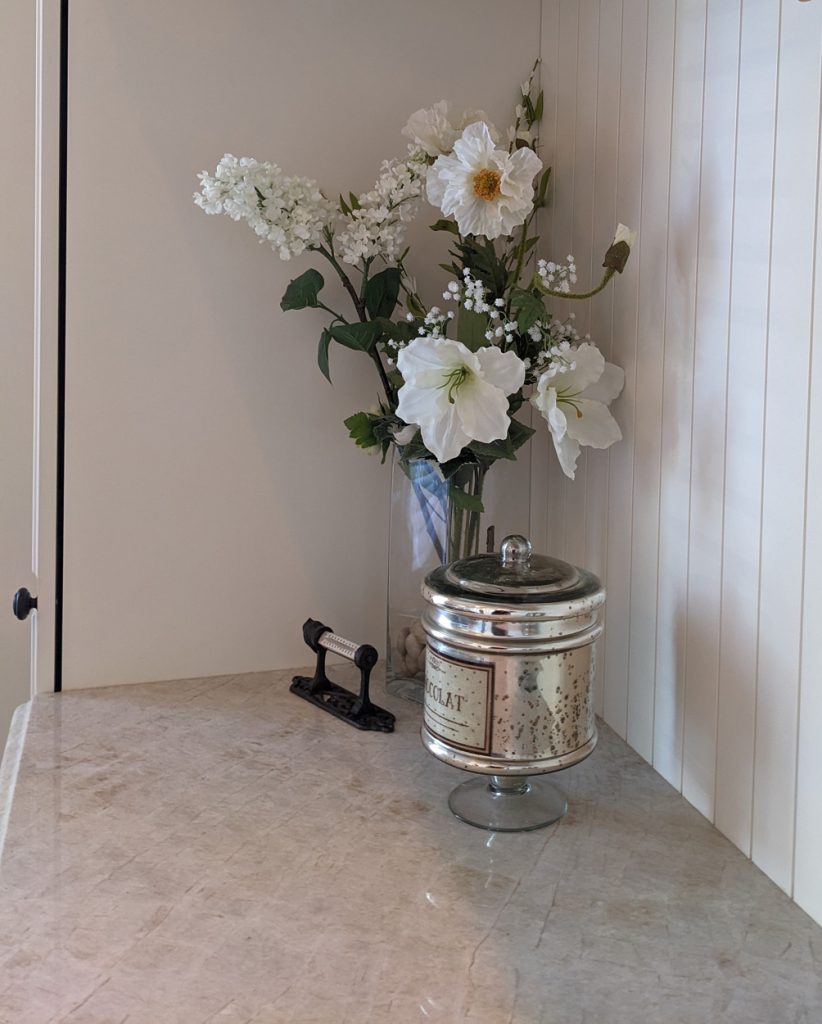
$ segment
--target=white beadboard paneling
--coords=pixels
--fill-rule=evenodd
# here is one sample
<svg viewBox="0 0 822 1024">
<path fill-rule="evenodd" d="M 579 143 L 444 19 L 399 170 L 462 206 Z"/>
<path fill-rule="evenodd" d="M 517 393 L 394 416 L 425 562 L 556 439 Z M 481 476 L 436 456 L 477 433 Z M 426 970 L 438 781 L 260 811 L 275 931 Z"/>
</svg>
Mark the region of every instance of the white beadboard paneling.
<svg viewBox="0 0 822 1024">
<path fill-rule="evenodd" d="M 557 23 L 558 41 L 556 88 L 557 110 L 557 138 L 562 140 L 562 145 L 557 146 L 553 162 L 553 215 L 551 235 L 547 245 L 543 244 L 542 256 L 562 262 L 571 250 L 575 183 L 577 123 L 577 51 L 579 35 L 579 0 L 560 0 Z M 567 559 L 566 491 L 571 485 L 563 473 L 556 458 L 552 454 L 549 467 L 549 521 L 548 525 L 549 551 L 556 556 Z M 566 303 L 552 302 L 548 306 L 556 316 L 567 316 Z"/>
<path fill-rule="evenodd" d="M 735 204 L 727 381 L 721 635 L 717 735 L 715 825 L 745 853 L 750 854 L 757 657 L 758 600 L 766 346 L 770 268 L 769 264 L 776 101 L 776 75 L 779 32 L 779 7 L 770 0 L 745 0 L 742 13 L 734 200 Z"/>
<path fill-rule="evenodd" d="M 541 26 L 539 77 L 544 94 L 544 112 L 540 128 L 540 155 L 544 165 L 552 169 L 557 147 L 558 88 L 557 74 L 559 37 L 559 0 L 543 0 Z M 531 476 L 531 518 L 532 540 L 535 550 L 545 552 L 552 551 L 549 529 L 551 498 L 550 484 L 552 465 L 556 461 L 552 442 L 545 422 L 536 409 L 531 408 L 531 424 L 537 432 L 530 442 Z M 538 225 L 543 251 L 552 234 L 554 204 L 552 181 L 548 193 L 548 205 L 538 214 Z"/>
<path fill-rule="evenodd" d="M 822 747 L 819 740 L 822 733 L 822 631 L 818 626 L 822 620 L 822 181 L 818 154 L 815 270 L 808 444 L 803 628 L 799 715 L 795 847 L 794 897 L 799 905 L 818 921 L 822 922 L 822 802 L 819 795 L 822 776 Z"/>
<path fill-rule="evenodd" d="M 621 45 L 616 45 L 622 34 L 622 0 L 606 0 L 599 5 L 598 35 L 599 43 L 597 65 L 588 72 L 596 77 L 597 112 L 594 162 L 595 170 L 592 236 L 592 279 L 601 268 L 595 255 L 606 251 L 617 222 L 616 197 L 620 104 Z M 586 564 L 607 585 L 609 455 L 608 451 L 589 451 L 587 461 Z M 590 306 L 590 331 L 594 341 L 610 359 L 614 295 L 613 285 L 592 299 Z M 605 675 L 603 653 L 607 631 L 608 610 L 606 605 L 606 632 L 599 644 L 595 697 L 597 714 L 604 714 Z"/>
<path fill-rule="evenodd" d="M 666 261 L 666 313 L 661 444 L 660 516 L 654 738 L 654 766 L 671 784 L 681 789 L 687 616 L 687 593 L 692 405 L 697 246 L 699 215 L 699 176 L 701 156 L 706 13 L 705 0 L 682 0 L 677 4 L 667 256 Z"/>
<path fill-rule="evenodd" d="M 724 432 L 731 258 L 734 202 L 734 178 L 739 51 L 740 0 L 714 0 L 708 3 L 706 33 L 696 297 L 689 529 L 688 605 L 683 743 L 683 794 L 707 817 L 713 816 L 716 751 L 716 717 L 719 667 L 724 467 L 724 446 L 716 440 Z"/>
<path fill-rule="evenodd" d="M 819 6 L 783 3 L 780 39 L 773 224 L 766 404 L 760 586 L 759 662 L 755 743 L 752 855 L 755 862 L 786 891 L 791 890 L 801 622 L 809 359 L 813 277 L 816 183 L 819 128 Z"/>
<path fill-rule="evenodd" d="M 812 914 L 822 922 L 822 810 L 818 781 L 822 774 L 822 630 L 822 356 L 810 347 L 822 334 L 822 236 L 819 205 L 820 36 L 822 5 L 783 0 L 579 0 L 548 2 L 557 36 L 542 35 L 555 49 L 558 76 L 566 78 L 576 27 L 576 73 L 558 86 L 562 101 L 574 102 L 556 121 L 555 150 L 561 173 L 555 216 L 557 255 L 564 254 L 569 202 L 572 241 L 583 279 L 589 258 L 592 271 L 617 219 L 639 228 L 639 241 L 625 275 L 586 309 L 581 319 L 607 356 L 626 368 L 626 390 L 613 408 L 626 436 L 607 453 L 587 452 L 584 493 L 568 485 L 553 529 L 558 542 L 602 576 L 608 589 L 607 629 L 601 645 L 596 710 L 784 889 Z M 594 96 L 593 172 L 587 164 Z"/>
<path fill-rule="evenodd" d="M 577 26 L 576 71 L 576 116 L 573 202 L 572 207 L 572 227 L 568 252 L 576 257 L 579 278 L 577 288 L 588 288 L 591 281 L 601 273 L 601 258 L 593 260 L 592 222 L 593 218 L 597 106 L 596 77 L 590 72 L 597 66 L 598 42 L 599 0 L 579 0 Z M 567 483 L 565 489 L 565 556 L 574 565 L 587 565 L 587 530 L 586 517 L 589 463 L 587 450 L 583 449 L 577 468 L 576 479 Z M 585 301 L 568 304 L 578 330 L 584 335 L 590 328 L 591 303 Z"/>
<path fill-rule="evenodd" d="M 630 626 L 630 585 L 633 481 L 633 420 L 636 392 L 637 306 L 640 260 L 635 258 L 629 261 L 624 273 L 615 281 L 612 358 L 625 369 L 625 390 L 614 406 L 624 435 L 622 442 L 610 448 L 608 583 L 611 600 L 608 617 L 609 628 L 604 638 L 604 655 L 606 680 L 605 714 L 609 723 L 623 738 L 627 732 L 628 686 L 628 642 Z M 623 6 L 620 95 L 620 113 L 616 208 L 618 220 L 628 225 L 639 224 L 642 173 L 643 117 L 647 47 L 647 0 L 625 0 Z"/>
<path fill-rule="evenodd" d="M 660 472 L 660 424 L 662 416 L 662 381 L 665 333 L 665 299 L 664 276 L 668 237 L 668 214 L 671 138 L 671 116 L 675 31 L 675 0 L 664 0 L 649 5 L 648 39 L 654 42 L 648 49 L 646 83 L 641 208 L 639 252 L 632 257 L 639 260 L 639 301 L 636 374 L 636 394 L 642 398 L 636 404 L 634 435 L 633 519 L 631 565 L 628 703 L 627 741 L 647 760 L 652 762 L 655 674 Z"/>
</svg>

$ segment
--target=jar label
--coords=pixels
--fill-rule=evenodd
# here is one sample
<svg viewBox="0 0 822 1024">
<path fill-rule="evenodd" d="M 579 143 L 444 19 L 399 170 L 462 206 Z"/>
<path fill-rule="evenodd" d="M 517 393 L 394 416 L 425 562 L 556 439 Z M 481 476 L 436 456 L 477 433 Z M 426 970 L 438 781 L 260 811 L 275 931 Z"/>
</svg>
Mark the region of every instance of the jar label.
<svg viewBox="0 0 822 1024">
<path fill-rule="evenodd" d="M 424 708 L 424 722 L 430 733 L 452 747 L 471 752 L 486 754 L 491 753 L 491 710 L 493 703 L 494 665 L 459 661 L 437 653 L 428 645 L 426 657 L 426 678 Z"/>
</svg>

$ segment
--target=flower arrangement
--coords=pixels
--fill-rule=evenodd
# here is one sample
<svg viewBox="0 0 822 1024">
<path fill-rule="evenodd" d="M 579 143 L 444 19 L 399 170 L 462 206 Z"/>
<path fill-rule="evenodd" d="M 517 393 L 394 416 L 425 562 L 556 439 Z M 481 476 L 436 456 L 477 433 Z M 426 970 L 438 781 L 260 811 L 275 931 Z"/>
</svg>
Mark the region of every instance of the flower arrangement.
<svg viewBox="0 0 822 1024">
<path fill-rule="evenodd" d="M 352 415 L 344 422 L 357 446 L 386 454 L 394 445 L 404 466 L 422 458 L 451 486 L 450 497 L 467 513 L 477 514 L 482 478 L 497 459 L 512 459 L 535 431 L 515 416 L 527 400 L 545 417 L 562 470 L 573 479 L 581 445 L 604 449 L 622 437 L 608 406 L 623 388 L 623 372 L 606 361 L 588 337 L 580 338 L 571 318 L 557 319 L 546 304 L 550 299 L 585 300 L 602 290 L 627 261 L 635 235 L 621 224 L 605 256 L 602 280 L 588 291 L 576 292 L 577 270 L 572 256 L 559 263 L 536 258 L 539 242 L 534 220 L 546 203 L 550 176 L 539 155 L 538 128 L 543 113 L 543 93 L 534 94 L 536 65 L 522 87 L 505 144 L 484 112 L 472 109 L 456 115 L 445 100 L 411 115 L 402 132 L 410 142 L 405 159 L 385 161 L 372 191 L 331 202 L 313 180 L 285 175 L 278 165 L 224 155 L 213 176 L 203 171 L 195 201 L 205 212 L 244 221 L 286 261 L 308 252 L 326 261 L 341 282 L 354 313 L 344 316 L 323 301 L 324 277 L 312 267 L 290 282 L 280 303 L 283 311 L 320 307 L 331 319 L 319 338 L 318 364 L 330 382 L 329 351 L 333 343 L 358 351 L 372 363 L 382 390 L 378 408 Z M 431 229 L 450 234 L 450 262 L 439 265 L 451 277 L 442 293 L 443 306 L 425 304 L 408 269 L 407 226 L 417 215 L 425 199 L 440 212 Z M 475 531 L 472 525 L 461 524 L 461 533 Z"/>
</svg>

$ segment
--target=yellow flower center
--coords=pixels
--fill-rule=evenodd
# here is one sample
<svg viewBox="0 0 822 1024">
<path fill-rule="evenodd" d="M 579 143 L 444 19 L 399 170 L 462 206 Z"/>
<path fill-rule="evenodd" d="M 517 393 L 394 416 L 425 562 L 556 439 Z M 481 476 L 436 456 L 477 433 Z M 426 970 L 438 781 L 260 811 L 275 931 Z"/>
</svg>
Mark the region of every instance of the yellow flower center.
<svg viewBox="0 0 822 1024">
<path fill-rule="evenodd" d="M 500 187 L 501 176 L 498 171 L 491 169 L 483 169 L 474 176 L 473 183 L 473 190 L 478 197 L 487 201 L 490 201 L 496 198 L 501 194 Z"/>
</svg>

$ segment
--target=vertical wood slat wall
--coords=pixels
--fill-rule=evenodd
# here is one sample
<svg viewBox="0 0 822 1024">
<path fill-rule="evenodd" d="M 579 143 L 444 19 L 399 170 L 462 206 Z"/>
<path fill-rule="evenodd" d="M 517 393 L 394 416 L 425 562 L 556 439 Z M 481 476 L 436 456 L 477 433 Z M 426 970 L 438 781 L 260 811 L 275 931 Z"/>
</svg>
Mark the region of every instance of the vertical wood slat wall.
<svg viewBox="0 0 822 1024">
<path fill-rule="evenodd" d="M 626 389 L 615 408 L 625 439 L 609 451 L 584 453 L 574 483 L 564 480 L 555 463 L 533 468 L 548 487 L 548 519 L 541 529 L 552 552 L 600 572 L 608 587 L 607 629 L 602 647 L 597 706 L 606 721 L 801 906 L 822 922 L 822 504 L 822 236 L 820 224 L 820 94 L 822 3 L 775 0 L 543 0 L 542 77 L 547 99 L 543 157 L 554 167 L 553 209 L 543 226 L 554 258 L 576 255 L 582 283 L 594 276 L 617 220 L 639 229 L 637 248 L 616 287 L 577 310 L 579 324 L 626 372 Z"/>
</svg>

